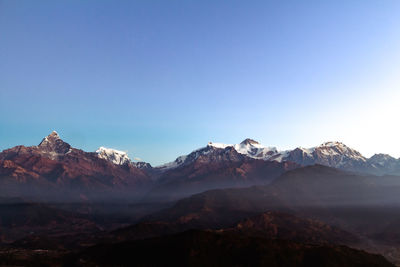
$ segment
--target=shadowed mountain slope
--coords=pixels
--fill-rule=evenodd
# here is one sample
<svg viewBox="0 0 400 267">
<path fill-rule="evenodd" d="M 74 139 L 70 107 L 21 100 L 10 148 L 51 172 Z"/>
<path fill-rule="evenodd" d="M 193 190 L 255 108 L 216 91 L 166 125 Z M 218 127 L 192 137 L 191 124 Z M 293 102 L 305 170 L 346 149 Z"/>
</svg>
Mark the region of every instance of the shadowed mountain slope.
<svg viewBox="0 0 400 267">
<path fill-rule="evenodd" d="M 319 165 L 315 165 L 288 171 L 277 178 L 269 185 L 244 188 L 219 189 L 207 191 L 178 201 L 173 207 L 154 216 L 156 218 L 163 218 L 170 221 L 191 222 L 195 225 L 222 223 L 220 226 L 233 223 L 241 218 L 269 210 L 276 210 L 298 212 L 314 207 L 325 209 L 332 206 L 351 205 L 372 205 L 394 203 L 400 199 L 399 193 L 400 177 L 384 177 L 359 175 Z"/>
<path fill-rule="evenodd" d="M 7 243 L 32 235 L 60 236 L 79 233 L 92 233 L 100 230 L 98 226 L 87 216 L 77 213 L 54 208 L 48 205 L 40 203 L 32 203 L 17 199 L 0 199 L 0 243 Z"/>
<path fill-rule="evenodd" d="M 341 246 L 330 246 L 306 245 L 287 241 L 269 240 L 264 238 L 244 236 L 234 233 L 219 233 L 193 230 L 169 236 L 112 244 L 99 245 L 88 249 L 69 259 L 68 264 L 70 266 L 161 266 L 256 266 L 305 266 L 310 267 L 333 266 L 393 266 L 381 256 L 369 254 L 365 252 Z"/>
<path fill-rule="evenodd" d="M 231 231 L 257 237 L 263 237 L 269 239 L 277 239 L 295 241 L 303 243 L 320 244 L 351 244 L 358 243 L 359 239 L 354 235 L 350 233 L 333 226 L 328 225 L 320 221 L 312 219 L 293 216 L 295 215 L 279 212 L 269 211 L 241 221 L 234 227 L 222 231 Z"/>
<path fill-rule="evenodd" d="M 258 184 L 267 184 L 286 171 L 299 167 L 297 164 L 288 162 L 281 163 L 254 159 L 244 156 L 231 147 L 223 148 L 216 148 L 212 146 L 207 146 L 207 153 L 196 155 L 190 155 L 194 158 L 190 161 L 186 160 L 185 164 L 179 167 L 167 171 L 160 176 L 157 181 L 157 185 L 151 190 L 147 197 L 150 198 L 177 198 L 187 196 L 207 190 L 218 188 L 237 187 L 243 187 Z"/>
</svg>

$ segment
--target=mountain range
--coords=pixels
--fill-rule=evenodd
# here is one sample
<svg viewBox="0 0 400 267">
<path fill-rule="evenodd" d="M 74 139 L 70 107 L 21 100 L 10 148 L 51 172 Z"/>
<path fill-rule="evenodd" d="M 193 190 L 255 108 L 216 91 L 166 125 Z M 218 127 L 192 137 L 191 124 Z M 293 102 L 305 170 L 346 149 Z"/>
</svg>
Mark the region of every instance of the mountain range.
<svg viewBox="0 0 400 267">
<path fill-rule="evenodd" d="M 126 152 L 103 147 L 94 152 L 87 152 L 73 147 L 61 139 L 57 132 L 53 131 L 36 146 L 17 146 L 0 152 L 0 193 L 4 196 L 14 196 L 42 197 L 58 199 L 97 199 L 114 197 L 119 198 L 176 199 L 211 189 L 268 184 L 287 171 L 303 166 L 318 164 L 357 173 L 380 175 L 400 175 L 400 160 L 384 154 L 376 154 L 370 158 L 366 158 L 357 151 L 339 142 L 327 142 L 309 149 L 301 148 L 285 151 L 279 151 L 274 147 L 266 147 L 251 139 L 247 139 L 239 144 L 231 145 L 210 142 L 205 147 L 195 150 L 188 155 L 180 156 L 174 161 L 160 166 L 152 167 L 149 163 L 131 161 Z"/>
<path fill-rule="evenodd" d="M 145 171 L 136 167 L 133 163 L 126 161 L 121 165 L 121 159 L 116 165 L 116 155 L 103 159 L 108 153 L 87 152 L 72 147 L 61 139 L 55 131 L 41 141 L 39 145 L 30 147 L 18 146 L 0 152 L 0 192 L 2 196 L 10 196 L 41 197 L 59 199 L 86 199 L 96 195 L 96 197 L 118 195 L 124 192 L 137 193 L 149 185 L 150 177 Z"/>
<path fill-rule="evenodd" d="M 298 148 L 288 151 L 280 151 L 272 147 L 266 147 L 251 139 L 247 139 L 236 145 L 213 143 L 178 158 L 173 162 L 154 167 L 144 162 L 132 162 L 125 152 L 103 147 L 94 152 L 87 152 L 73 147 L 61 139 L 57 132 L 52 132 L 36 146 L 18 146 L 0 152 L 0 244 L 6 245 L 4 254 L 0 245 L 0 264 L 19 265 L 38 260 L 42 257 L 51 267 L 54 261 L 66 262 L 66 266 L 121 264 L 157 264 L 177 249 L 191 248 L 183 253 L 190 263 L 201 262 L 206 265 L 221 257 L 228 259 L 235 257 L 234 263 L 257 256 L 254 265 L 262 265 L 266 262 L 280 266 L 310 266 L 310 260 L 319 266 L 363 266 L 375 260 L 377 266 L 391 266 L 385 259 L 358 250 L 381 254 L 395 263 L 400 263 L 400 241 L 398 228 L 400 220 L 399 197 L 400 180 L 398 175 L 398 160 L 385 155 L 378 155 L 368 158 L 339 142 L 329 142 L 310 149 Z M 150 255 L 156 255 L 153 262 L 148 260 Z M 230 259 L 223 265 L 233 265 Z M 210 254 L 217 245 L 218 252 Z M 287 253 L 293 256 L 279 258 Z M 100 260 L 96 255 L 105 255 Z M 254 250 L 263 252 L 253 254 Z M 184 265 L 188 262 L 177 262 Z"/>
<path fill-rule="evenodd" d="M 246 139 L 239 144 L 233 145 L 209 142 L 206 147 L 194 151 L 188 155 L 180 156 L 173 162 L 155 167 L 156 169 L 167 170 L 189 164 L 195 159 L 201 155 L 206 155 L 211 148 L 220 149 L 232 148 L 238 153 L 250 158 L 268 161 L 285 162 L 293 162 L 303 166 L 318 164 L 350 171 L 382 175 L 383 174 L 400 174 L 400 159 L 396 159 L 386 154 L 376 154 L 369 158 L 364 157 L 361 153 L 351 148 L 340 142 L 326 142 L 318 146 L 310 148 L 305 148 L 299 147 L 292 150 L 279 151 L 274 147 L 267 147 L 262 145 L 256 141 L 251 139 Z"/>
</svg>

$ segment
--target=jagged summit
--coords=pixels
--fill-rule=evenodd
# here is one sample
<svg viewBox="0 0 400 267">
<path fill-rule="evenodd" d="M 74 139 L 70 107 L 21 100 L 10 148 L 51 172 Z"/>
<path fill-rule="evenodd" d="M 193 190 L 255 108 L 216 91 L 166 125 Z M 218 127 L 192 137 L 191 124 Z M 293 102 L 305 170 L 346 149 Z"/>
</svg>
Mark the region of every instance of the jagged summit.
<svg viewBox="0 0 400 267">
<path fill-rule="evenodd" d="M 325 142 L 320 145 L 319 146 L 319 147 L 323 147 L 323 146 L 327 147 L 340 146 L 345 146 L 342 142 L 336 141 L 327 141 L 329 142 Z"/>
<path fill-rule="evenodd" d="M 236 151 L 247 156 L 258 159 L 267 159 L 274 155 L 278 153 L 277 149 L 274 147 L 267 147 L 252 139 L 248 138 L 247 138 L 239 144 L 233 145 L 236 150 Z"/>
<path fill-rule="evenodd" d="M 332 155 L 339 154 L 348 157 L 363 161 L 367 161 L 366 160 L 365 156 L 364 158 L 361 153 L 347 146 L 341 142 L 335 141 L 329 141 L 331 142 L 326 142 L 315 148 L 314 147 L 315 151 L 319 151 L 324 154 L 328 154 Z"/>
<path fill-rule="evenodd" d="M 369 164 L 376 168 L 384 168 L 386 171 L 386 173 L 397 173 L 400 168 L 400 159 L 397 159 L 387 154 L 379 153 L 381 154 L 375 154 L 367 160 Z"/>
<path fill-rule="evenodd" d="M 71 148 L 71 146 L 67 143 L 62 140 L 56 131 L 52 131 L 51 133 L 42 140 L 38 146 L 38 147 L 42 152 L 60 154 L 64 154 L 68 152 Z"/>
<path fill-rule="evenodd" d="M 342 142 L 336 141 L 327 141 L 329 142 L 325 142 L 316 147 L 312 148 L 313 149 L 335 149 L 342 152 L 348 152 L 346 151 L 352 152 L 356 152 L 356 154 L 360 154 L 357 151 L 349 147 Z"/>
<path fill-rule="evenodd" d="M 59 139 L 60 139 L 60 138 L 59 134 L 55 131 L 52 131 L 49 135 L 42 139 L 41 143 L 38 145 L 41 146 L 43 144 L 53 140 L 53 141 Z"/>
<path fill-rule="evenodd" d="M 376 154 L 375 154 L 370 158 L 368 159 L 370 160 L 396 160 L 396 159 L 388 154 L 380 153 Z"/>
<path fill-rule="evenodd" d="M 59 138 L 59 135 L 57 131 L 53 130 L 50 134 L 49 136 L 53 136 Z"/>
<path fill-rule="evenodd" d="M 259 145 L 260 143 L 252 139 L 248 138 L 244 140 L 239 144 L 246 145 Z"/>
</svg>

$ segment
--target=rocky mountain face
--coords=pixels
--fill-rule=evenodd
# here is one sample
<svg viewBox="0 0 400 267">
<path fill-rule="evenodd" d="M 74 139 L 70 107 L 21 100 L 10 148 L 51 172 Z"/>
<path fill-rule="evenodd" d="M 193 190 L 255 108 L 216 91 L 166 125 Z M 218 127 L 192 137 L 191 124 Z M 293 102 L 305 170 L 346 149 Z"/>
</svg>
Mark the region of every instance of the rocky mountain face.
<svg viewBox="0 0 400 267">
<path fill-rule="evenodd" d="M 5 150 L 0 153 L 0 191 L 3 196 L 27 196 L 62 199 L 67 198 L 89 199 L 95 197 L 101 198 L 101 194 L 118 194 L 125 191 L 132 193 L 141 191 L 148 186 L 151 180 L 146 172 L 136 167 L 129 162 L 125 162 L 123 165 L 114 163 L 107 159 L 103 159 L 98 153 L 86 152 L 72 147 L 61 139 L 56 132 L 52 132 L 49 136 L 45 137 L 39 145 L 30 147 L 20 146 Z"/>
<path fill-rule="evenodd" d="M 56 131 L 53 131 L 51 134 L 44 138 L 38 146 L 38 149 L 44 154 L 48 153 L 51 158 L 52 154 L 54 156 L 62 155 L 67 153 L 70 151 L 71 147 L 68 143 L 65 142 L 61 139 Z"/>
<path fill-rule="evenodd" d="M 304 166 L 318 164 L 341 169 L 353 171 L 370 172 L 371 170 L 366 158 L 364 157 L 357 151 L 348 147 L 342 143 L 338 142 L 327 142 L 315 147 L 310 149 L 298 148 L 292 151 L 287 152 L 287 155 L 282 158 L 283 161 L 292 161 L 300 164 Z"/>
<path fill-rule="evenodd" d="M 227 146 L 226 147 L 222 146 L 217 146 L 210 142 L 206 147 L 196 150 L 187 155 L 178 157 L 174 162 L 168 163 L 155 168 L 161 171 L 167 171 L 179 167 L 183 167 L 195 163 L 200 164 L 213 163 L 219 161 L 225 161 L 236 162 L 243 161 L 246 157 L 236 151 L 233 147 Z"/>
<path fill-rule="evenodd" d="M 367 162 L 372 170 L 377 170 L 378 172 L 379 173 L 384 171 L 389 174 L 399 174 L 400 172 L 400 159 L 396 159 L 386 154 L 376 154 L 371 157 L 371 158 L 367 159 Z"/>
<path fill-rule="evenodd" d="M 141 161 L 137 162 L 132 162 L 133 165 L 137 168 L 145 170 L 149 170 L 153 169 L 152 165 L 149 163 Z"/>
</svg>

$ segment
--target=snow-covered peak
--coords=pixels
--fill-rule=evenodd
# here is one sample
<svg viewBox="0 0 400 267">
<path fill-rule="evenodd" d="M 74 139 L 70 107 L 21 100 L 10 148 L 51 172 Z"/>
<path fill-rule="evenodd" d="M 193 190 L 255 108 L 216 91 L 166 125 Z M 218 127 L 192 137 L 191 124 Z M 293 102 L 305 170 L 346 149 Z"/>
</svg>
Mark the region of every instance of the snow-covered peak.
<svg viewBox="0 0 400 267">
<path fill-rule="evenodd" d="M 246 145 L 260 145 L 260 143 L 252 139 L 248 138 L 246 139 L 239 144 Z"/>
<path fill-rule="evenodd" d="M 234 147 L 237 152 L 253 158 L 262 159 L 268 159 L 272 156 L 277 154 L 278 152 L 276 148 L 277 147 L 267 147 L 262 145 L 258 142 L 248 138 L 243 141 L 239 144 L 234 145 Z"/>
<path fill-rule="evenodd" d="M 362 157 L 362 155 L 357 151 L 347 146 L 341 142 L 336 142 L 338 141 L 332 142 L 333 141 L 329 142 L 326 142 L 317 147 L 313 148 L 315 149 L 324 150 L 333 151 L 337 153 L 349 156 Z"/>
<path fill-rule="evenodd" d="M 342 168 L 346 169 L 357 170 L 357 168 L 361 168 L 366 165 L 366 158 L 362 156 L 359 152 L 347 146 L 340 142 L 330 142 L 326 142 L 318 146 L 309 148 L 305 148 L 299 147 L 293 150 L 289 151 L 285 153 L 287 155 L 271 159 L 284 162 L 287 161 L 291 161 L 304 166 L 310 165 L 319 164 L 336 168 Z"/>
<path fill-rule="evenodd" d="M 375 154 L 369 159 L 376 159 L 389 160 L 396 159 L 388 154 L 378 153 L 380 154 Z"/>
<path fill-rule="evenodd" d="M 315 150 L 320 152 L 323 154 L 332 156 L 333 155 L 342 155 L 340 156 L 345 157 L 352 158 L 358 160 L 366 161 L 366 158 L 365 158 L 357 151 L 347 146 L 341 142 L 337 142 L 329 141 L 331 142 L 326 142 L 317 147 L 314 148 Z"/>
<path fill-rule="evenodd" d="M 60 139 L 60 138 L 57 132 L 56 131 L 52 131 L 49 135 L 44 138 L 39 145 L 40 146 L 53 142 L 54 142 L 59 139 Z"/>
<path fill-rule="evenodd" d="M 228 155 L 239 158 L 230 152 L 234 151 L 241 155 L 242 160 L 243 156 L 255 159 L 260 159 L 268 161 L 287 162 L 293 162 L 304 166 L 316 164 L 320 164 L 341 169 L 361 171 L 371 167 L 377 168 L 390 166 L 394 171 L 396 166 L 400 170 L 400 160 L 395 159 L 387 155 L 380 154 L 374 156 L 369 159 L 365 158 L 360 152 L 347 146 L 341 142 L 333 141 L 322 143 L 321 145 L 309 148 L 299 147 L 292 150 L 279 151 L 274 147 L 267 147 L 252 139 L 246 139 L 238 144 L 230 144 L 209 142 L 206 146 L 196 150 L 189 154 L 178 157 L 175 161 L 156 167 L 158 169 L 163 171 L 172 169 L 189 164 L 199 159 L 203 162 L 207 162 L 207 160 L 216 160 L 224 159 L 224 156 Z"/>
<path fill-rule="evenodd" d="M 209 142 L 206 147 L 203 147 L 192 152 L 190 154 L 178 157 L 175 161 L 158 166 L 156 168 L 164 171 L 176 168 L 195 160 L 199 157 L 207 155 L 220 149 L 228 149 L 230 148 L 234 150 L 238 153 L 252 158 L 258 159 L 262 159 L 266 160 L 278 154 L 277 148 L 273 147 L 266 147 L 255 141 L 251 139 L 247 139 L 239 144 L 227 144 L 221 143 Z"/>
<path fill-rule="evenodd" d="M 345 146 L 342 142 L 334 141 L 330 141 L 322 143 L 319 147 L 332 147 L 341 146 Z"/>
<path fill-rule="evenodd" d="M 60 138 L 58 133 L 54 130 L 50 133 L 49 137 L 50 136 L 52 136 L 56 138 Z"/>
<path fill-rule="evenodd" d="M 314 150 L 320 150 L 329 151 L 329 153 L 333 154 L 337 153 L 338 154 L 352 154 L 356 153 L 357 154 L 358 152 L 348 147 L 342 143 L 337 141 L 328 141 L 330 142 L 326 142 L 314 148 Z"/>
<path fill-rule="evenodd" d="M 136 168 L 143 169 L 152 169 L 152 168 L 151 164 L 146 162 L 140 161 L 138 162 L 134 162 L 133 164 Z"/>
<path fill-rule="evenodd" d="M 262 145 L 258 142 L 252 139 L 248 138 L 238 144 L 229 144 L 219 143 L 209 142 L 207 146 L 217 148 L 224 149 L 228 147 L 232 147 L 239 153 L 247 156 L 252 158 L 263 159 L 267 159 L 274 155 L 278 153 L 277 149 L 274 147 L 267 147 Z"/>
<path fill-rule="evenodd" d="M 208 154 L 216 149 L 224 149 L 228 147 L 232 147 L 232 145 L 220 143 L 208 142 L 207 146 L 197 149 L 193 151 L 189 154 L 180 156 L 174 161 L 160 165 L 154 168 L 161 170 L 162 171 L 164 171 L 171 170 L 184 165 L 197 159 L 199 156 Z"/>
<path fill-rule="evenodd" d="M 229 144 L 218 143 L 210 142 L 206 145 L 209 147 L 212 147 L 224 149 L 229 146 L 233 146 Z"/>
<path fill-rule="evenodd" d="M 121 151 L 109 148 L 101 147 L 96 151 L 96 152 L 99 158 L 101 158 L 109 161 L 113 163 L 118 165 L 122 165 L 130 162 L 130 160 L 126 152 Z"/>
<path fill-rule="evenodd" d="M 71 147 L 70 145 L 62 140 L 56 131 L 52 131 L 49 135 L 42 139 L 42 140 L 38 146 L 38 147 L 42 153 L 51 154 L 55 154 L 51 157 L 54 158 L 59 154 L 64 154 L 70 151 Z"/>
<path fill-rule="evenodd" d="M 400 161 L 391 156 L 387 154 L 383 154 L 381 153 L 379 154 L 374 154 L 370 159 L 369 157 L 368 162 L 375 165 L 379 165 L 384 166 L 388 164 L 392 164 L 397 162 Z"/>
</svg>

